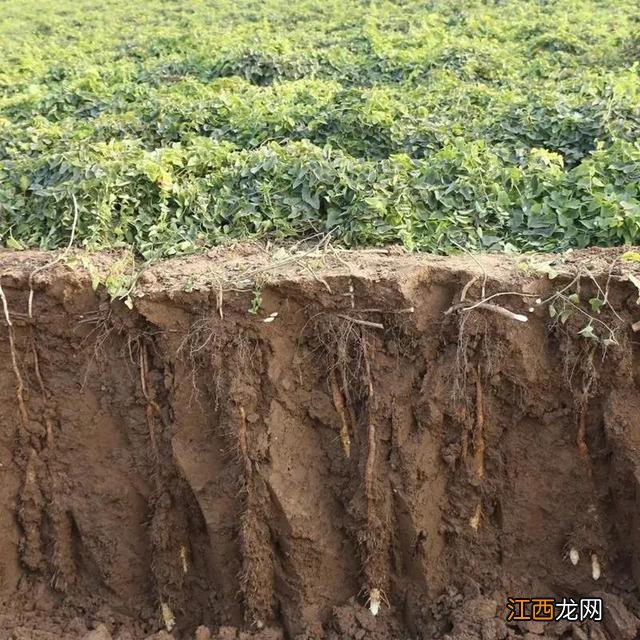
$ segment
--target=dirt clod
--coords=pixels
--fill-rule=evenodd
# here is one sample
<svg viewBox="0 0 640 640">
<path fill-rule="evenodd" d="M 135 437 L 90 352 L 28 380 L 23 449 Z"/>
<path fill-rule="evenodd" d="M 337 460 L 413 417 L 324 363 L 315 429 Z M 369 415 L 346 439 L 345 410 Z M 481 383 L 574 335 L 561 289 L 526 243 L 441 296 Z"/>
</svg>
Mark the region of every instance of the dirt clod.
<svg viewBox="0 0 640 640">
<path fill-rule="evenodd" d="M 145 640 L 176 640 L 175 636 L 167 631 L 162 630 L 146 637 Z"/>
<path fill-rule="evenodd" d="M 200 625 L 195 632 L 194 640 L 211 640 L 211 632 L 207 626 Z"/>
<path fill-rule="evenodd" d="M 216 635 L 217 640 L 234 640 L 237 636 L 237 628 L 227 626 L 223 626 L 218 629 L 217 637 Z"/>
<path fill-rule="evenodd" d="M 587 633 L 577 625 L 572 625 L 572 636 L 573 640 L 589 640 L 589 637 Z"/>
<path fill-rule="evenodd" d="M 543 621 L 531 620 L 519 623 L 519 627 L 523 630 L 531 634 L 540 636 L 544 634 L 546 625 Z"/>
<path fill-rule="evenodd" d="M 81 640 L 112 640 L 112 637 L 106 626 L 100 623 L 95 629 L 90 631 L 83 636 Z"/>
<path fill-rule="evenodd" d="M 505 621 L 497 618 L 483 620 L 481 627 L 481 634 L 482 640 L 504 640 L 508 634 L 508 629 Z"/>
<path fill-rule="evenodd" d="M 640 620 L 628 610 L 621 598 L 613 594 L 602 592 L 595 592 L 593 596 L 602 598 L 603 604 L 603 617 L 604 625 L 606 629 L 612 637 L 621 640 L 635 640 L 640 626 Z"/>
<path fill-rule="evenodd" d="M 488 598 L 478 597 L 465 603 L 464 608 L 467 615 L 470 618 L 477 621 L 482 621 L 489 620 L 495 617 L 497 608 L 497 604 L 496 601 Z"/>
</svg>

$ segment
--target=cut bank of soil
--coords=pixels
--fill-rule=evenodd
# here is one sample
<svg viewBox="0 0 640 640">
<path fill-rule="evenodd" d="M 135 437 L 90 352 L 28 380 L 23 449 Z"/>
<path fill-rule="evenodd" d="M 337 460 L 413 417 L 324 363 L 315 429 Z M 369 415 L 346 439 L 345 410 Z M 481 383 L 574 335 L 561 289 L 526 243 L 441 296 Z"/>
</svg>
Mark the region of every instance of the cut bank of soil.
<svg viewBox="0 0 640 640">
<path fill-rule="evenodd" d="M 558 257 L 557 279 L 516 268 L 517 258 L 437 258 L 389 252 L 314 253 L 280 258 L 242 246 L 154 266 L 141 275 L 131 309 L 94 288 L 79 258 L 108 273 L 118 257 L 75 255 L 35 275 L 32 319 L 28 314 L 29 274 L 52 259 L 50 253 L 0 253 L 0 279 L 7 301 L 17 367 L 13 368 L 8 325 L 3 321 L 0 349 L 0 638 L 80 638 L 120 638 L 171 637 L 160 629 L 174 621 L 173 638 L 192 638 L 202 624 L 217 638 L 431 638 L 499 640 L 506 638 L 636 638 L 639 577 L 640 357 L 631 324 L 639 319 L 638 290 L 624 276 L 634 265 L 613 261 L 618 251 L 591 251 Z M 605 623 L 506 623 L 506 597 L 582 597 L 604 593 Z M 578 282 L 582 300 L 606 293 L 609 303 L 597 317 L 596 330 L 615 329 L 618 343 L 607 346 L 578 334 L 587 317 L 578 311 L 561 324 L 533 301 L 563 289 L 588 264 L 593 275 Z M 488 308 L 459 309 L 461 291 L 475 278 L 465 292 L 468 303 L 499 292 L 521 292 L 489 300 L 530 319 L 524 323 Z M 375 588 L 383 593 L 378 616 L 371 615 L 366 601 Z M 591 554 L 597 554 L 603 572 L 597 583 L 592 577 Z M 567 558 L 572 547 L 580 553 L 576 567 Z"/>
</svg>

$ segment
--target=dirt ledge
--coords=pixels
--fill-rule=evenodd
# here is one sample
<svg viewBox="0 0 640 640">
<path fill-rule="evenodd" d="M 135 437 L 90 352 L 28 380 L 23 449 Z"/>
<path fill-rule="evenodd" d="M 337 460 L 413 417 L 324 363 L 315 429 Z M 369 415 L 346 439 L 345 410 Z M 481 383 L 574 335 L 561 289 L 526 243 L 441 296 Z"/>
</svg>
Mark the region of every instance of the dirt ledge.
<svg viewBox="0 0 640 640">
<path fill-rule="evenodd" d="M 0 253 L 0 279 L 12 328 L 2 325 L 0 380 L 0 638 L 160 638 L 168 626 L 174 638 L 206 637 L 205 625 L 215 637 L 496 639 L 517 637 L 635 639 L 639 566 L 640 360 L 633 325 L 640 316 L 635 263 L 620 261 L 621 250 L 594 250 L 541 258 L 495 256 L 443 258 L 398 252 L 270 252 L 239 245 L 149 267 L 140 274 L 120 255 L 73 253 L 32 277 L 33 305 L 29 315 L 30 274 L 60 254 Z M 605 624 L 506 624 L 506 596 L 583 597 L 596 591 L 605 593 Z M 130 296 L 112 302 L 105 287 L 124 293 L 137 277 Z M 382 593 L 378 616 L 369 612 L 376 590 Z M 596 554 L 602 575 L 594 582 L 590 558 Z M 586 301 L 607 298 L 599 313 Z M 554 259 L 552 278 L 540 265 Z M 581 558 L 575 567 L 568 558 L 572 548 Z M 591 322 L 595 336 L 579 334 Z"/>
</svg>

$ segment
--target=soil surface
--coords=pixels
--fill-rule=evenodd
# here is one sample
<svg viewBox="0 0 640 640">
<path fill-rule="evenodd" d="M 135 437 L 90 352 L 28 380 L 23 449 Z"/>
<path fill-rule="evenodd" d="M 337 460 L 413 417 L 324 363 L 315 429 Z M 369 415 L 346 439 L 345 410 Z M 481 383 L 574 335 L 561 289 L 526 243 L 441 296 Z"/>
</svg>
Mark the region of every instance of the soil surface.
<svg viewBox="0 0 640 640">
<path fill-rule="evenodd" d="M 640 373 L 637 263 L 621 260 L 621 250 L 579 252 L 541 258 L 497 256 L 441 258 L 390 251 L 280 250 L 235 246 L 146 268 L 139 275 L 121 255 L 0 253 L 0 281 L 4 298 L 0 338 L 0 638 L 113 640 L 210 638 L 427 640 L 584 639 L 634 640 L 638 633 L 640 561 Z M 507 597 L 581 598 L 595 595 L 604 598 L 604 622 L 507 622 Z"/>
</svg>

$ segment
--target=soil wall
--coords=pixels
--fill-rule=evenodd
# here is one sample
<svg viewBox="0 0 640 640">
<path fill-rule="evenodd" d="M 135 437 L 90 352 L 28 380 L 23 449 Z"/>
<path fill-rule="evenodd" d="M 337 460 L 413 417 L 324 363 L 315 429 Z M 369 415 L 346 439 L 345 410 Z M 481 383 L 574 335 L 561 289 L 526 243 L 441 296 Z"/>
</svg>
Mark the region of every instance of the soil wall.
<svg viewBox="0 0 640 640">
<path fill-rule="evenodd" d="M 128 304 L 111 300 L 95 273 L 113 275 L 114 256 L 72 256 L 30 275 L 53 259 L 45 253 L 0 254 L 0 280 L 5 298 L 0 349 L 0 638 L 147 638 L 191 638 L 201 624 L 216 637 L 313 638 L 433 638 L 498 640 L 519 637 L 635 639 L 639 567 L 640 359 L 631 324 L 639 318 L 638 291 L 614 252 L 590 252 L 560 259 L 554 279 L 505 257 L 439 259 L 384 252 L 322 253 L 276 256 L 241 246 L 145 269 Z M 506 623 L 506 597 L 581 597 L 598 592 L 605 598 L 605 623 Z M 603 310 L 550 318 L 548 299 L 563 289 L 584 299 L 605 296 Z M 597 340 L 580 334 L 592 313 Z M 594 581 L 593 555 L 602 575 Z"/>
</svg>

